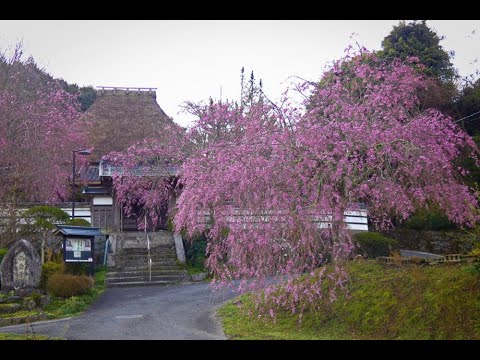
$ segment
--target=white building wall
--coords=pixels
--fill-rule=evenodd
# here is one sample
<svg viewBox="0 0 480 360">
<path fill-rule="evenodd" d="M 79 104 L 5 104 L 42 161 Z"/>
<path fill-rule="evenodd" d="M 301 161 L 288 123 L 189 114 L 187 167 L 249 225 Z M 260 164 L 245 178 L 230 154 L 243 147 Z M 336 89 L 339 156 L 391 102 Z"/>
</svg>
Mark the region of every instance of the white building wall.
<svg viewBox="0 0 480 360">
<path fill-rule="evenodd" d="M 75 207 L 75 217 L 76 219 L 79 218 L 83 219 L 91 223 L 91 209 L 89 208 L 79 208 Z M 72 207 L 62 207 L 61 210 L 65 211 L 71 218 L 72 215 Z"/>
<path fill-rule="evenodd" d="M 113 205 L 113 198 L 110 196 L 97 196 L 93 197 L 93 205 Z"/>
</svg>

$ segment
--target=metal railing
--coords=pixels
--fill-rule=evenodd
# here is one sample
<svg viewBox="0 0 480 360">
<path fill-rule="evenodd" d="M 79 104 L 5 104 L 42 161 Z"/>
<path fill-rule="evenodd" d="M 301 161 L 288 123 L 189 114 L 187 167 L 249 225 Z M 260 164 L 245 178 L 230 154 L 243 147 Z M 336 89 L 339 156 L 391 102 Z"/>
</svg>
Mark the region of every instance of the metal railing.
<svg viewBox="0 0 480 360">
<path fill-rule="evenodd" d="M 103 265 L 105 266 L 107 265 L 107 261 L 108 249 L 109 241 L 108 236 L 105 242 L 104 254 Z"/>
<path fill-rule="evenodd" d="M 147 230 L 147 218 L 145 215 L 145 231 L 147 243 L 147 259 L 148 263 L 147 264 L 149 275 L 149 280 L 151 283 L 152 271 L 152 262 L 150 250 L 150 245 L 149 236 Z"/>
</svg>

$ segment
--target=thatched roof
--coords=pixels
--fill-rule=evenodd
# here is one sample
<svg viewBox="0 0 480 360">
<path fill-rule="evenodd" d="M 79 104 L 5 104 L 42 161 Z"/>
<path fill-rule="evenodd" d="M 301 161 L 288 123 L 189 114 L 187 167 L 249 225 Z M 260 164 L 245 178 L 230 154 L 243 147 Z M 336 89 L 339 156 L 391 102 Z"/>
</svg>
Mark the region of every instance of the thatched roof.
<svg viewBox="0 0 480 360">
<path fill-rule="evenodd" d="M 95 148 L 89 158 L 90 162 L 99 161 L 103 155 L 106 155 L 112 151 L 122 151 L 126 149 L 134 143 L 147 138 L 152 138 L 161 133 L 163 127 L 168 123 L 172 123 L 172 121 L 160 107 L 157 103 L 154 88 L 146 91 L 137 89 L 113 88 L 115 89 L 104 89 L 98 90 L 98 94 L 96 100 L 90 108 L 83 115 L 85 119 L 89 120 L 94 124 L 89 136 L 89 145 Z"/>
</svg>

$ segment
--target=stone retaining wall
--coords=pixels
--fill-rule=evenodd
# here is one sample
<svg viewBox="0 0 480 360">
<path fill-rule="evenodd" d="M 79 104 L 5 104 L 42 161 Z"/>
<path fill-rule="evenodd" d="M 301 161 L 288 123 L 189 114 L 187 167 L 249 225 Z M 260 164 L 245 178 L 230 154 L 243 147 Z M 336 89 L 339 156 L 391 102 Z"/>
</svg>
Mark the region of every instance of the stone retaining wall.
<svg viewBox="0 0 480 360">
<path fill-rule="evenodd" d="M 398 240 L 400 245 L 400 249 L 404 249 L 428 252 L 436 254 L 465 254 L 472 250 L 475 243 L 480 243 L 480 236 L 471 232 L 455 231 L 424 231 L 405 229 L 395 229 L 395 230 L 385 233 L 385 235 Z"/>
</svg>

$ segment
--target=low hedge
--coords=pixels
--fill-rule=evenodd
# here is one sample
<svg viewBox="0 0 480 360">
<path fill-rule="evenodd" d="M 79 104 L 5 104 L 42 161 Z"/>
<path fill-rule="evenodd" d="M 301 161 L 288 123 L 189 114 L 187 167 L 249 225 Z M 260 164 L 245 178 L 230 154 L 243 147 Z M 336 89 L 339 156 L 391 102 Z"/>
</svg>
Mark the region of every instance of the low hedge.
<svg viewBox="0 0 480 360">
<path fill-rule="evenodd" d="M 387 237 L 379 233 L 375 232 L 364 232 L 362 233 L 358 233 L 354 235 L 354 239 L 358 246 L 357 253 L 370 258 L 375 258 L 383 256 L 389 256 L 391 252 L 399 249 L 399 244 L 397 240 Z"/>
<path fill-rule="evenodd" d="M 63 298 L 66 298 L 79 295 L 87 294 L 94 284 L 93 278 L 86 276 L 79 276 L 67 274 L 54 274 L 48 279 L 47 286 L 47 291 L 52 295 Z"/>
</svg>

